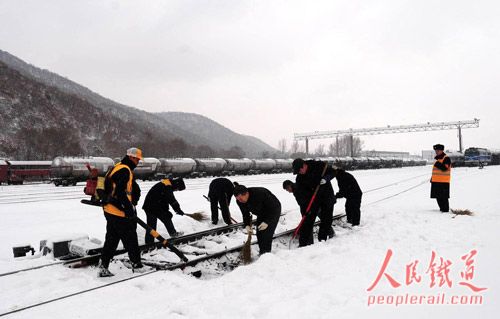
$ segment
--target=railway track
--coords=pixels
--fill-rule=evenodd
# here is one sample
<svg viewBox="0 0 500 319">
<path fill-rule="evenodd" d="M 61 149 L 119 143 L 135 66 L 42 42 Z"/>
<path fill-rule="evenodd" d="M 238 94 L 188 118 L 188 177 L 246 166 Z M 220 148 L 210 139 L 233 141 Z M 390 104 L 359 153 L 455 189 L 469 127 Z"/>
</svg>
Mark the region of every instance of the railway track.
<svg viewBox="0 0 500 319">
<path fill-rule="evenodd" d="M 55 297 L 28 305 L 24 306 L 16 306 L 15 309 L 0 313 L 0 317 L 38 307 L 107 287 L 163 271 L 171 271 L 179 269 L 183 270 L 190 269 L 191 274 L 198 276 L 203 270 L 213 266 L 221 268 L 221 274 L 229 271 L 240 265 L 240 261 L 239 254 L 244 245 L 239 245 L 211 253 L 202 254 L 185 262 L 161 262 L 155 261 L 149 262 L 145 259 L 144 264 L 154 267 L 153 269 L 147 272 L 130 276 L 85 289 L 79 290 L 75 292 Z M 242 227 L 242 223 L 227 226 L 187 235 L 172 240 L 172 243 L 177 244 L 180 250 L 182 248 L 181 243 L 187 244 L 209 236 L 215 236 L 229 233 L 236 231 Z M 285 243 L 287 238 L 291 236 L 295 229 L 291 229 L 275 234 L 273 238 Z M 69 265 L 84 261 L 99 259 L 100 254 L 66 261 L 61 264 Z M 13 275 L 22 271 L 29 271 L 35 269 L 25 269 L 0 275 L 5 276 Z M 339 220 L 346 215 L 336 215 L 333 220 Z M 252 240 L 251 245 L 257 244 L 257 240 Z M 48 267 L 53 266 L 56 264 L 49 264 L 42 267 Z M 288 246 L 282 243 L 283 250 Z M 202 269 L 191 269 L 195 267 Z M 40 270 L 41 267 L 35 268 Z M 319 221 L 315 225 L 319 225 Z"/>
<path fill-rule="evenodd" d="M 15 192 L 2 192 L 0 195 L 0 204 L 18 204 L 59 200 L 67 200 L 87 198 L 83 193 L 84 184 L 76 186 L 69 186 L 63 189 L 52 188 L 41 191 L 34 191 L 25 193 Z M 243 178 L 247 176 L 232 176 L 231 178 L 235 179 L 242 178 L 243 183 L 248 184 L 258 183 L 260 185 L 266 185 L 273 184 L 283 179 L 283 177 L 273 176 L 263 179 Z M 208 187 L 212 179 L 211 178 L 207 178 L 201 181 L 191 181 L 187 183 L 188 190 L 195 190 L 206 189 L 208 192 Z M 141 183 L 141 192 L 145 194 L 150 190 L 157 181 L 151 182 L 150 181 Z"/>
</svg>

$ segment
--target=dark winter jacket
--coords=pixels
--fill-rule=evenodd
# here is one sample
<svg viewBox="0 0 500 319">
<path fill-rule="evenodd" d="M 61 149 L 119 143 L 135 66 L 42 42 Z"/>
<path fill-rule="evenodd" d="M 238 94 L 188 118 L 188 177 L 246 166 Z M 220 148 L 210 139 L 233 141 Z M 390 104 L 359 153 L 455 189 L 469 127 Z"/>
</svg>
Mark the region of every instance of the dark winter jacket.
<svg viewBox="0 0 500 319">
<path fill-rule="evenodd" d="M 233 195 L 234 185 L 229 179 L 225 178 L 216 178 L 210 183 L 209 188 L 208 196 L 211 201 L 218 201 L 225 202 L 229 203 Z"/>
<path fill-rule="evenodd" d="M 278 218 L 281 212 L 281 204 L 277 198 L 268 189 L 261 187 L 248 187 L 249 198 L 246 204 L 237 201 L 238 206 L 240 207 L 245 225 L 251 225 L 252 218 L 250 214 L 251 213 L 257 216 L 257 224 L 264 222 L 269 224 Z"/>
<path fill-rule="evenodd" d="M 332 167 L 326 163 L 322 161 L 307 160 L 305 163 L 308 167 L 306 173 L 302 175 L 298 174 L 296 179 L 296 183 L 298 187 L 303 188 L 307 192 L 313 193 L 316 188 L 320 183 L 321 179 L 325 179 L 327 183 L 321 185 L 316 196 L 319 201 L 326 200 L 335 202 L 335 198 L 333 188 L 330 181 L 333 177 L 334 173 Z M 322 175 L 325 165 L 328 165 L 324 175 Z"/>
<path fill-rule="evenodd" d="M 181 209 L 179 204 L 174 195 L 173 188 L 168 182 L 157 182 L 149 191 L 146 196 L 145 201 L 142 208 L 148 215 L 149 213 L 153 214 L 161 212 L 165 212 L 169 213 L 171 218 L 172 215 L 169 210 L 170 205 L 174 211 L 178 214 L 183 215 L 184 213 Z"/>
<path fill-rule="evenodd" d="M 125 168 L 122 168 L 117 171 L 111 176 L 111 182 L 115 184 L 114 195 L 110 200 L 110 203 L 123 210 L 126 216 L 131 216 L 135 214 L 135 209 L 133 205 L 137 204 L 140 197 L 140 189 L 135 180 L 133 178 L 132 187 L 132 202 L 128 200 L 127 193 L 127 184 L 129 181 L 130 176 L 129 174 L 129 170 Z M 122 159 L 121 163 L 129 167 L 132 172 L 135 168 L 137 166 L 126 156 Z"/>
<path fill-rule="evenodd" d="M 337 198 L 343 198 L 341 197 L 350 198 L 356 198 L 362 196 L 362 192 L 355 178 L 349 173 L 342 169 L 335 169 L 335 177 L 337 181 L 339 189 L 338 193 L 336 195 Z"/>
<path fill-rule="evenodd" d="M 293 194 L 300 208 L 300 211 L 303 216 L 306 212 L 307 208 L 312 197 L 313 192 L 309 191 L 304 190 L 306 189 L 300 188 L 297 184 L 293 184 L 292 186 Z"/>
</svg>

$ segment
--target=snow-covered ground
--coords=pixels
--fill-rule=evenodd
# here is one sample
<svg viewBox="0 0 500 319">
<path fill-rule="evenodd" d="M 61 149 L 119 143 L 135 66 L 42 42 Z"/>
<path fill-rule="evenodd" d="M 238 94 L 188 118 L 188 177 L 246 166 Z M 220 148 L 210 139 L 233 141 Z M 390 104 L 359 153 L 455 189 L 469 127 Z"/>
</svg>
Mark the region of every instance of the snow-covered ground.
<svg viewBox="0 0 500 319">
<path fill-rule="evenodd" d="M 498 315 L 500 295 L 500 244 L 498 234 L 500 227 L 500 167 L 474 168 L 458 168 L 453 171 L 450 207 L 473 210 L 475 217 L 439 213 L 435 200 L 429 198 L 431 167 L 427 166 L 397 169 L 353 171 L 363 191 L 362 224 L 352 230 L 336 227 L 337 236 L 332 240 L 304 248 L 289 250 L 277 245 L 271 254 L 267 254 L 247 266 L 242 266 L 222 276 L 210 279 L 197 279 L 180 271 L 160 272 L 10 315 L 14 318 L 100 318 L 106 316 L 128 318 L 351 318 L 359 317 L 464 318 L 471 316 L 495 319 Z M 105 231 L 105 221 L 100 209 L 80 204 L 83 185 L 63 188 L 45 184 L 16 186 L 0 186 L 0 273 L 49 262 L 46 257 L 34 259 L 13 259 L 12 247 L 26 242 L 37 248 L 41 239 L 82 233 L 103 240 Z M 128 269 L 119 270 L 116 277 L 103 279 L 96 277 L 95 269 L 69 269 L 60 265 L 0 278 L 0 313 L 109 282 L 130 274 Z M 266 186 L 281 200 L 284 211 L 291 210 L 283 217 L 277 231 L 294 228 L 300 219 L 293 196 L 281 189 L 283 179 L 294 179 L 292 175 L 239 176 L 230 178 L 247 186 Z M 185 212 L 209 211 L 209 205 L 202 196 L 208 192 L 209 178 L 187 180 L 187 190 L 175 194 Z M 198 223 L 187 217 L 175 216 L 174 222 L 178 230 L 190 233 L 213 227 L 209 222 Z M 371 291 L 366 291 L 376 280 L 388 250 L 393 251 L 385 272 L 401 285 L 394 289 L 384 274 Z M 482 296 L 482 305 L 453 305 L 445 303 L 467 298 L 473 295 Z M 416 265 L 415 272 L 420 281 L 406 281 L 407 265 Z M 233 217 L 241 222 L 241 215 L 233 200 L 231 207 Z M 451 263 L 448 267 L 449 272 L 439 271 L 440 258 Z M 478 293 L 461 284 L 463 282 L 487 289 Z M 460 258 L 474 250 L 478 253 L 468 263 Z M 336 215 L 344 212 L 344 201 L 340 200 L 335 207 Z M 142 182 L 142 200 L 153 182 Z M 445 305 L 411 304 L 417 302 L 429 303 L 435 295 L 434 302 L 444 300 Z M 227 244 L 240 244 L 245 238 L 241 236 Z M 436 269 L 435 286 L 431 287 L 432 271 Z M 162 234 L 167 234 L 160 221 L 158 229 Z M 439 274 L 445 274 L 448 281 L 440 282 Z M 139 241 L 143 240 L 144 232 L 138 229 Z M 435 252 L 434 268 L 429 266 Z M 375 301 L 393 304 L 369 304 Z M 144 213 L 139 209 L 139 217 L 145 218 Z M 395 301 L 409 303 L 396 306 Z"/>
</svg>

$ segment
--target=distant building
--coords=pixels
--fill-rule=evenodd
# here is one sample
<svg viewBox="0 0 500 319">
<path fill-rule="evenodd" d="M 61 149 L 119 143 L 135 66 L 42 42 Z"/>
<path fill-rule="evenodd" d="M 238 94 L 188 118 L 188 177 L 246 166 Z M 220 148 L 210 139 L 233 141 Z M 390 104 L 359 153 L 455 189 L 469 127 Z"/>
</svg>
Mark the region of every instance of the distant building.
<svg viewBox="0 0 500 319">
<path fill-rule="evenodd" d="M 360 156 L 365 157 L 388 157 L 405 158 L 409 158 L 410 156 L 409 152 L 404 152 L 384 151 L 380 151 L 372 150 L 370 151 L 362 151 L 360 152 Z"/>
<path fill-rule="evenodd" d="M 427 160 L 428 161 L 432 161 L 436 155 L 434 150 L 422 150 L 422 158 Z"/>
</svg>

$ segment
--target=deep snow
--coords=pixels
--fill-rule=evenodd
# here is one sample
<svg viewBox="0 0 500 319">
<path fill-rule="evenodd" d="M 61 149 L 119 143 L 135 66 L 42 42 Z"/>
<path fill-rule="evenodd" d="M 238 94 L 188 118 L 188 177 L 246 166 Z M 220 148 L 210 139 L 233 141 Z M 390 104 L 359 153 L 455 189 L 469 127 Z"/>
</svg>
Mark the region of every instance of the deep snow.
<svg viewBox="0 0 500 319">
<path fill-rule="evenodd" d="M 107 316 L 129 318 L 145 317 L 188 318 L 302 318 L 401 317 L 420 318 L 424 316 L 448 318 L 464 318 L 468 316 L 497 318 L 500 282 L 500 244 L 497 236 L 500 223 L 500 198 L 497 194 L 500 184 L 500 167 L 453 169 L 450 208 L 467 208 L 475 212 L 475 216 L 456 216 L 440 213 L 434 200 L 429 197 L 431 167 L 427 167 L 357 171 L 352 172 L 363 190 L 362 225 L 351 230 L 336 227 L 337 236 L 332 240 L 305 248 L 289 250 L 278 247 L 254 262 L 214 279 L 196 279 L 180 271 L 157 273 L 11 315 L 12 318 L 61 318 L 65 317 L 96 318 Z M 13 260 L 11 247 L 28 242 L 37 248 L 41 239 L 78 233 L 84 233 L 100 239 L 104 239 L 105 221 L 100 209 L 80 204 L 83 185 L 63 189 L 46 184 L 0 187 L 0 273 L 48 262 L 47 258 Z M 37 271 L 20 273 L 14 276 L 0 277 L 0 313 L 55 297 L 98 285 L 131 275 L 128 269 L 119 270 L 114 279 L 98 279 L 94 269 L 68 269 L 60 265 Z M 474 276 L 469 282 L 488 289 L 481 293 L 483 305 L 368 305 L 369 295 L 473 295 L 469 288 L 459 285 L 465 266 L 460 257 L 476 249 Z M 282 220 L 277 231 L 295 227 L 300 218 L 294 198 L 280 187 L 284 179 L 293 179 L 292 174 L 256 176 L 239 176 L 230 178 L 245 185 L 267 187 L 280 199 L 284 210 L 291 210 Z M 202 210 L 209 214 L 209 205 L 202 196 L 208 192 L 209 178 L 187 180 L 187 190 L 176 194 L 184 211 L 191 212 Z M 449 276 L 452 286 L 430 287 L 430 275 L 427 271 L 433 250 L 440 257 L 451 261 Z M 376 278 L 388 249 L 394 252 L 386 271 L 402 285 L 394 289 L 384 276 L 372 292 L 366 291 Z M 189 233 L 212 227 L 210 223 L 198 223 L 186 217 L 174 216 L 174 223 L 179 230 Z M 417 270 L 421 283 L 405 284 L 406 265 L 419 260 Z M 232 216 L 241 222 L 241 215 L 233 199 L 231 206 Z M 142 200 L 154 182 L 142 182 Z M 243 235 L 227 241 L 221 245 L 242 244 Z M 335 207 L 335 214 L 343 213 L 344 200 L 340 200 Z M 139 240 L 143 240 L 144 231 L 138 230 Z M 159 233 L 167 234 L 160 222 Z M 145 217 L 140 209 L 139 217 Z"/>
</svg>

